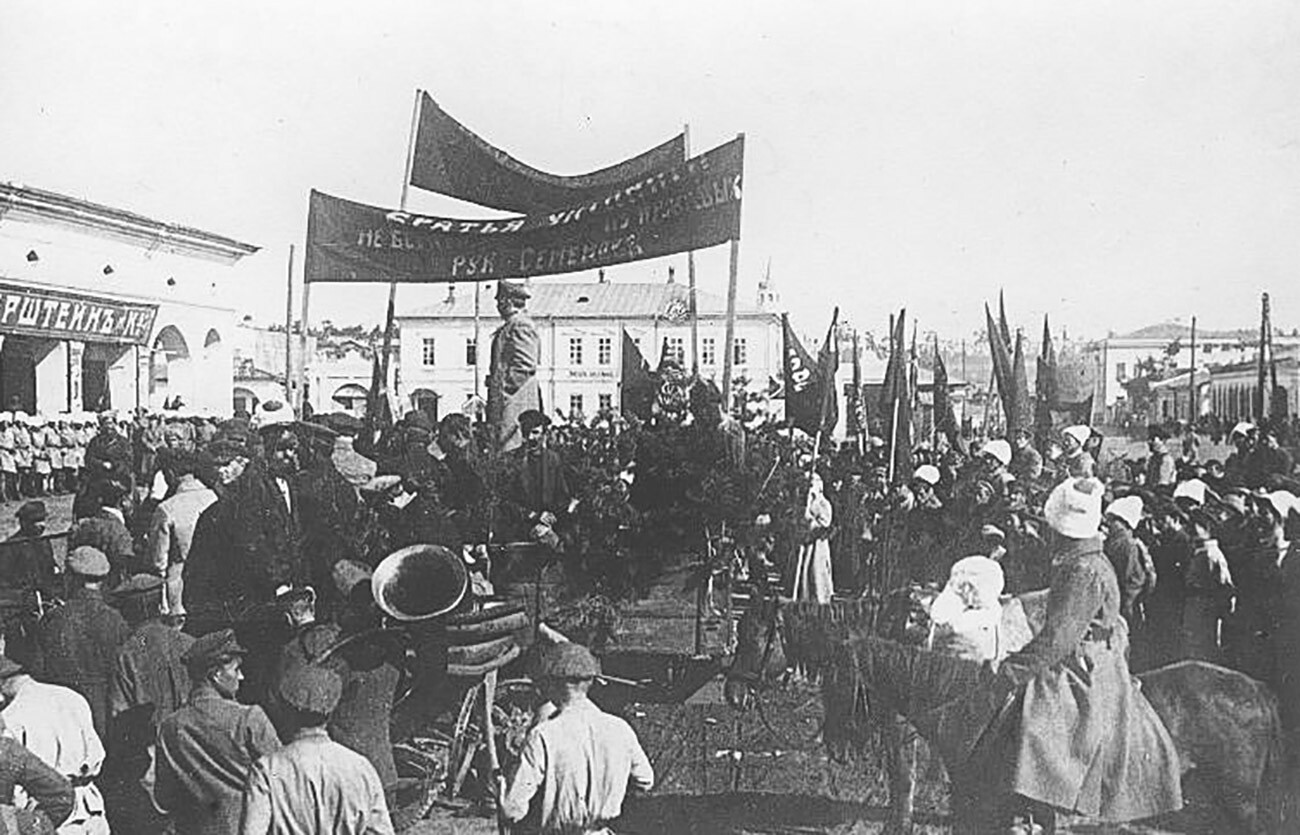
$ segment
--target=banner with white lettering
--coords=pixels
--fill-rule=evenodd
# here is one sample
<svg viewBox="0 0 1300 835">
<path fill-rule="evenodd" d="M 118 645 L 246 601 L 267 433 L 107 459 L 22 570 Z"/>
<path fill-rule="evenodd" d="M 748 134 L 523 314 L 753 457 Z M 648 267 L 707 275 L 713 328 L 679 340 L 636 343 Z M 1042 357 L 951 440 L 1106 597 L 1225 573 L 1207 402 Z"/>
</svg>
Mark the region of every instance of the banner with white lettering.
<svg viewBox="0 0 1300 835">
<path fill-rule="evenodd" d="M 371 282 L 436 283 L 569 273 L 706 248 L 739 237 L 743 164 L 743 136 L 672 168 L 649 176 L 600 199 L 558 211 L 494 220 L 452 219 L 378 208 L 311 191 L 304 279 L 309 282 Z"/>
<path fill-rule="evenodd" d="M 411 184 L 424 189 L 504 211 L 532 214 L 602 198 L 611 192 L 628 186 L 654 173 L 680 164 L 685 157 L 685 135 L 681 134 L 643 153 L 603 169 L 580 175 L 555 175 L 529 166 L 489 143 L 450 116 L 426 93 L 422 93 L 410 178 Z"/>
<path fill-rule="evenodd" d="M 150 337 L 158 309 L 158 305 L 0 283 L 0 333 L 24 334 L 55 339 L 132 344 L 146 344 Z"/>
</svg>

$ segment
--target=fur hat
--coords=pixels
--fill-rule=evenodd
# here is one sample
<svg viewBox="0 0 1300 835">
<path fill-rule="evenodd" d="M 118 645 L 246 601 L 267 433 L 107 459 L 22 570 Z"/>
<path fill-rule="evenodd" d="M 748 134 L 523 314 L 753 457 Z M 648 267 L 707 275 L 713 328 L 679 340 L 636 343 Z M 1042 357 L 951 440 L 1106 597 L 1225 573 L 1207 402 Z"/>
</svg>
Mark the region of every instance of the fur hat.
<svg viewBox="0 0 1300 835">
<path fill-rule="evenodd" d="M 1094 478 L 1071 478 L 1063 482 L 1052 491 L 1044 505 L 1044 514 L 1049 525 L 1062 536 L 1074 539 L 1087 539 L 1098 535 L 1102 515 L 1101 508 L 1103 485 Z"/>
</svg>

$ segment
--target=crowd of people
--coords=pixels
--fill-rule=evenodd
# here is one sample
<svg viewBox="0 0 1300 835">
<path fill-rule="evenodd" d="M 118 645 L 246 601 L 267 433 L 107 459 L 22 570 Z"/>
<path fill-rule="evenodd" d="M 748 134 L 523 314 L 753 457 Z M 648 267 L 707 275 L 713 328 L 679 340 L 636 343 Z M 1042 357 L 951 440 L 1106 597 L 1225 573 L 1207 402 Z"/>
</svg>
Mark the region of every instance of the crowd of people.
<svg viewBox="0 0 1300 835">
<path fill-rule="evenodd" d="M 377 437 L 358 419 L 342 413 L 302 421 L 278 403 L 219 422 L 179 415 L 123 421 L 106 413 L 85 445 L 84 463 L 60 485 L 76 489 L 66 559 L 56 560 L 41 499 L 28 499 L 18 510 L 19 529 L 0 550 L 0 596 L 7 613 L 0 683 L 7 731 L 67 783 L 72 794 L 52 792 L 49 772 L 31 771 L 29 796 L 67 831 L 255 832 L 286 831 L 276 816 L 300 816 L 307 832 L 326 814 L 353 821 L 340 831 L 386 831 L 398 781 L 391 742 L 400 718 L 393 716 L 397 682 L 409 673 L 430 711 L 445 699 L 446 650 L 435 628 L 397 639 L 385 632 L 367 580 L 381 558 L 409 544 L 432 544 L 464 560 L 477 595 L 510 586 L 512 567 L 491 544 L 529 542 L 593 588 L 633 593 L 655 559 L 683 549 L 721 553 L 734 582 L 780 579 L 771 591 L 820 602 L 883 593 L 911 583 L 939 587 L 981 560 L 998 566 L 998 595 L 1049 587 L 1052 577 L 1050 496 L 1063 484 L 1093 480 L 1103 512 L 1104 555 L 1115 576 L 1136 670 L 1181 658 L 1201 658 L 1241 669 L 1277 688 L 1289 729 L 1297 725 L 1300 612 L 1291 603 L 1300 578 L 1284 558 L 1300 515 L 1291 459 L 1272 427 L 1240 424 L 1229 433 L 1235 450 L 1223 460 L 1203 460 L 1195 433 L 1184 434 L 1179 456 L 1162 430 L 1153 430 L 1141 462 L 1119 455 L 1089 426 L 993 439 L 966 432 L 894 456 L 878 437 L 833 446 L 771 424 L 742 426 L 723 411 L 717 389 L 699 384 L 657 407 L 647 423 L 603 415 L 589 423 L 555 424 L 537 409 L 518 414 L 520 446 L 494 453 L 489 429 L 458 413 L 436 422 L 415 411 Z M 555 698 L 577 703 L 591 664 L 568 659 L 557 665 Z M 622 785 L 652 780 L 618 731 Z M 335 785 L 344 808 L 325 809 L 295 792 Z M 525 771 L 502 792 L 515 810 L 540 777 Z M 603 806 L 602 818 L 623 801 L 621 791 Z"/>
</svg>

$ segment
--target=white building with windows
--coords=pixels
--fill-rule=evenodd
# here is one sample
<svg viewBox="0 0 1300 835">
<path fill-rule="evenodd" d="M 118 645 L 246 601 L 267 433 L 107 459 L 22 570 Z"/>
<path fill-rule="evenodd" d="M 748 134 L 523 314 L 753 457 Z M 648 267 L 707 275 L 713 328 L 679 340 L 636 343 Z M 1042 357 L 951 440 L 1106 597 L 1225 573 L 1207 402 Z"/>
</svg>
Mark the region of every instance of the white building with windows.
<svg viewBox="0 0 1300 835">
<path fill-rule="evenodd" d="M 1167 362 L 1174 368 L 1187 369 L 1192 361 L 1191 325 L 1173 322 L 1151 325 L 1127 334 L 1109 337 L 1096 345 L 1101 390 L 1098 396 L 1105 408 L 1110 409 L 1126 396 L 1124 384 L 1142 373 L 1138 366 L 1148 360 Z M 1259 338 L 1258 330 L 1210 331 L 1197 329 L 1195 363 L 1198 368 L 1232 365 L 1249 361 L 1256 355 Z M 1277 356 L 1294 355 L 1300 343 L 1300 336 L 1285 333 L 1275 328 L 1273 342 Z"/>
<path fill-rule="evenodd" d="M 17 184 L 0 183 L 0 408 L 51 413 L 161 407 L 178 402 L 192 409 L 220 415 L 230 414 L 232 383 L 231 343 L 237 319 L 230 303 L 238 296 L 235 283 L 252 269 L 245 260 L 259 248 L 219 234 L 139 215 L 131 211 Z"/>
<path fill-rule="evenodd" d="M 531 282 L 527 312 L 537 325 L 543 346 L 538 376 L 547 413 L 593 415 L 600 410 L 619 407 L 622 362 L 622 333 L 625 329 L 652 369 L 666 353 L 678 357 L 689 370 L 692 363 L 688 288 L 677 283 L 562 283 L 541 279 Z M 402 409 L 422 408 L 435 416 L 465 410 L 476 394 L 485 401 L 492 335 L 500 323 L 495 306 L 495 283 L 451 286 L 442 302 L 397 315 L 401 338 L 397 389 Z M 737 301 L 733 377 L 755 388 L 766 388 L 770 379 L 781 376 L 781 326 L 773 292 L 764 284 L 756 301 Z M 722 374 L 726 299 L 697 292 L 700 374 L 720 382 Z"/>
</svg>

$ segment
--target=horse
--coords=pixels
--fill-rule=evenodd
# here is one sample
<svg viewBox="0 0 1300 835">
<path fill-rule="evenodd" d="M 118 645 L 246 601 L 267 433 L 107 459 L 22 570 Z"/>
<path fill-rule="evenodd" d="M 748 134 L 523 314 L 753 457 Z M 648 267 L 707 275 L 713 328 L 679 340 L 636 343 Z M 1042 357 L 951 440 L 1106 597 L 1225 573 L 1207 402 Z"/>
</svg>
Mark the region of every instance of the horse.
<svg viewBox="0 0 1300 835">
<path fill-rule="evenodd" d="M 906 645 L 870 634 L 882 624 L 882 610 L 841 613 L 811 612 L 806 604 L 770 604 L 753 609 L 741 621 L 737 659 L 728 674 L 727 697 L 734 707 L 744 709 L 754 701 L 754 688 L 792 660 L 821 678 L 827 718 L 822 736 L 833 754 L 864 747 L 868 732 L 881 728 L 880 719 L 901 716 L 935 747 L 951 778 L 955 833 L 983 833 L 1004 828 L 1012 797 L 991 791 L 986 776 L 997 772 L 978 756 L 985 733 L 1007 702 L 1008 686 L 979 663 Z M 1228 822 L 1220 831 L 1251 833 L 1276 832 L 1280 781 L 1285 765 L 1276 699 L 1264 685 L 1238 672 L 1203 662 L 1181 661 L 1139 676 L 1144 692 L 1174 740 L 1183 774 L 1195 768 L 1214 789 L 1216 805 Z M 883 725 L 890 734 L 886 763 L 891 772 L 891 832 L 912 833 L 911 776 L 900 764 L 901 731 L 897 720 Z M 869 616 L 854 624 L 853 614 Z"/>
</svg>

